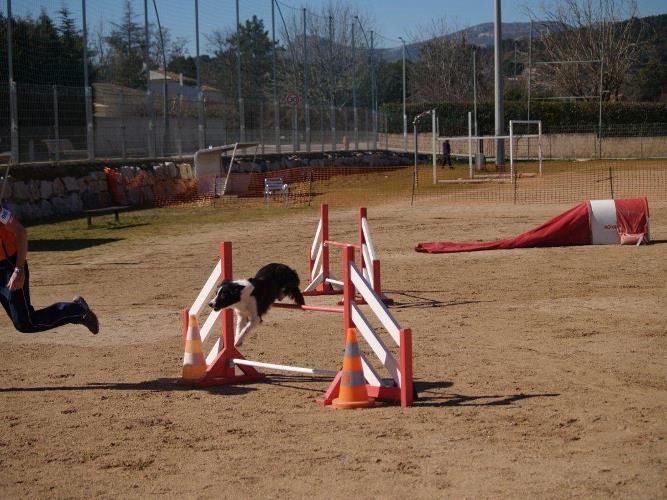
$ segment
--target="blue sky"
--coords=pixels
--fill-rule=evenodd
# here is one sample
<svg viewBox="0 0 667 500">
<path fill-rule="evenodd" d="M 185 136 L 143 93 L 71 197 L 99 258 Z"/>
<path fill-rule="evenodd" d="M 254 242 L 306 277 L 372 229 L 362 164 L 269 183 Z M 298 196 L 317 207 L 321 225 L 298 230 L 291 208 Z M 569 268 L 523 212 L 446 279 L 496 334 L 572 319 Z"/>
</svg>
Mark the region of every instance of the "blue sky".
<svg viewBox="0 0 667 500">
<path fill-rule="evenodd" d="M 402 36 L 407 40 L 418 34 L 420 28 L 428 28 L 434 20 L 445 19 L 448 26 L 459 29 L 486 22 L 492 22 L 494 0 L 345 0 L 341 2 L 358 8 L 372 20 L 379 34 L 378 45 L 387 47 L 399 45 L 398 37 Z M 163 26 L 169 27 L 170 33 L 188 39 L 190 52 L 194 54 L 194 0 L 155 0 Z M 199 0 L 200 12 L 200 33 L 205 34 L 217 29 L 225 30 L 234 26 L 235 16 L 235 0 Z M 99 31 L 102 26 L 109 31 L 109 22 L 118 21 L 124 9 L 125 0 L 87 0 L 87 7 L 89 32 Z M 81 19 L 81 0 L 12 0 L 12 13 L 22 16 L 29 14 L 38 15 L 42 6 L 50 13 L 54 13 L 64 4 L 70 9 L 77 20 Z M 502 0 L 503 22 L 517 22 L 528 21 L 527 7 L 539 11 L 544 0 Z M 246 19 L 254 14 L 265 20 L 266 27 L 270 29 L 270 10 L 271 0 L 240 0 L 241 19 Z M 321 12 L 322 7 L 327 5 L 333 0 L 278 0 L 286 17 L 304 6 L 314 13 Z M 667 13 L 667 0 L 638 0 L 639 14 L 643 16 Z M 143 24 L 143 0 L 130 0 L 138 15 L 137 21 Z M 153 0 L 148 0 L 150 21 L 154 22 Z M 206 53 L 207 41 L 201 36 L 201 52 Z M 1 0 L 0 11 L 6 15 L 6 0 Z"/>
</svg>

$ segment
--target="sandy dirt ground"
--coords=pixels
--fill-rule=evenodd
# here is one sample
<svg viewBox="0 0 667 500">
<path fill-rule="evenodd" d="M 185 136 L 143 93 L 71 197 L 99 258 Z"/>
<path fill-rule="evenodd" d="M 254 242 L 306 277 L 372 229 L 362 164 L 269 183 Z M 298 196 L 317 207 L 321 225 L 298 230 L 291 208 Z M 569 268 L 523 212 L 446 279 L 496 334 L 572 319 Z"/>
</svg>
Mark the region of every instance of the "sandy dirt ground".
<svg viewBox="0 0 667 500">
<path fill-rule="evenodd" d="M 4 498 L 127 498 L 164 496 L 190 498 L 527 498 L 667 498 L 667 245 L 667 204 L 651 205 L 653 245 L 528 249 L 443 255 L 418 254 L 412 250 L 417 241 L 479 241 L 509 237 L 535 226 L 573 206 L 460 205 L 435 203 L 370 208 L 369 218 L 375 246 L 382 261 L 384 290 L 396 302 L 391 310 L 401 325 L 414 331 L 414 377 L 419 397 L 410 409 L 388 404 L 365 410 L 341 411 L 315 404 L 329 385 L 329 379 L 274 372 L 265 383 L 196 389 L 180 384 L 182 351 L 179 309 L 190 305 L 215 264 L 220 240 L 234 241 L 235 277 L 247 277 L 268 261 L 282 261 L 296 268 L 306 284 L 307 256 L 317 222 L 318 212 L 293 211 L 285 219 L 243 224 L 203 225 L 190 232 L 167 231 L 159 237 L 127 239 L 75 251 L 30 253 L 32 294 L 38 307 L 81 293 L 99 314 L 102 331 L 95 337 L 77 325 L 34 336 L 16 333 L 5 316 L 0 317 L 0 496 Z M 273 309 L 240 349 L 247 358 L 276 363 L 338 370 L 345 349 L 340 315 Z M 331 239 L 347 241 L 356 239 L 356 210 L 331 208 Z M 335 297 L 309 298 L 310 303 L 333 305 Z"/>
</svg>

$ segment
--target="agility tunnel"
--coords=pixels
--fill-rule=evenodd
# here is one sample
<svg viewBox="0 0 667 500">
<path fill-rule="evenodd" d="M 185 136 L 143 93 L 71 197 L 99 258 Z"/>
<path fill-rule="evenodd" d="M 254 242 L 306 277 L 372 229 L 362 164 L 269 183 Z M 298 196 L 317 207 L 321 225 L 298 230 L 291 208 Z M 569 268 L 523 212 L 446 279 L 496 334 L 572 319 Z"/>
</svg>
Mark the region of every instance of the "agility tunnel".
<svg viewBox="0 0 667 500">
<path fill-rule="evenodd" d="M 513 238 L 484 242 L 467 243 L 445 242 L 432 242 L 418 243 L 415 249 L 418 252 L 431 253 L 449 253 L 504 249 L 585 245 L 634 244 L 649 243 L 650 239 L 648 202 L 646 198 L 633 198 L 631 199 L 591 200 L 583 202 L 537 227 Z"/>
</svg>

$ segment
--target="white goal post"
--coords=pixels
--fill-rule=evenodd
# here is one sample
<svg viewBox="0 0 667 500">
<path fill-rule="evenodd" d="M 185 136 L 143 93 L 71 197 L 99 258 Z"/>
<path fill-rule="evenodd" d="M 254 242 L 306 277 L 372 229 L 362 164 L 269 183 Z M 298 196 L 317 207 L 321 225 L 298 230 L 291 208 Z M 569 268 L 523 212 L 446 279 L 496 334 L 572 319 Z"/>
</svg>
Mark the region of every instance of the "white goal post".
<svg viewBox="0 0 667 500">
<path fill-rule="evenodd" d="M 541 120 L 510 120 L 509 124 L 510 154 L 510 172 L 513 178 L 515 174 L 514 163 L 515 158 L 519 158 L 519 141 L 526 139 L 527 145 L 527 151 L 526 158 L 530 160 L 530 138 L 537 138 L 537 157 L 539 165 L 539 175 L 542 176 L 542 124 Z M 525 125 L 529 133 L 516 133 L 516 125 Z M 531 125 L 537 127 L 537 133 L 530 133 L 530 129 Z"/>
<path fill-rule="evenodd" d="M 469 178 L 473 179 L 475 175 L 473 166 L 476 160 L 475 155 L 480 154 L 484 158 L 483 151 L 478 151 L 478 143 L 494 146 L 496 139 L 503 139 L 509 142 L 509 160 L 510 168 L 509 177 L 513 179 L 516 174 L 515 162 L 519 160 L 537 160 L 539 167 L 538 175 L 542 175 L 543 158 L 542 153 L 542 120 L 509 120 L 509 135 L 473 135 L 471 113 L 468 112 L 468 136 L 437 136 L 437 143 L 441 146 L 444 141 L 448 140 L 452 145 L 452 157 L 468 157 Z M 442 181 L 437 179 L 437 171 L 434 160 L 433 173 L 433 183 L 455 181 Z M 433 151 L 433 159 L 439 153 L 434 142 Z M 536 146 L 531 152 L 531 140 L 536 140 Z M 495 153 L 489 157 L 493 157 Z"/>
</svg>

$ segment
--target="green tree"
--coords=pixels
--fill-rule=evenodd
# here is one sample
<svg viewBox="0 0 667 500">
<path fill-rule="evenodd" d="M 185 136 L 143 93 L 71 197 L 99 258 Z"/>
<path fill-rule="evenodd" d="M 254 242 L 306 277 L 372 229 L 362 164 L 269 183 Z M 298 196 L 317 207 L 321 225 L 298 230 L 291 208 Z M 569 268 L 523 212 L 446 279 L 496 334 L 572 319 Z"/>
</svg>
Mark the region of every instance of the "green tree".
<svg viewBox="0 0 667 500">
<path fill-rule="evenodd" d="M 104 73 L 105 79 L 119 85 L 135 88 L 145 88 L 147 68 L 144 64 L 144 57 L 145 41 L 143 28 L 135 20 L 137 16 L 133 10 L 130 1 L 126 0 L 124 13 L 120 23 L 112 23 L 113 29 L 110 35 L 104 39 L 108 47 L 107 56 L 107 65 L 99 69 Z"/>
<path fill-rule="evenodd" d="M 256 98 L 263 97 L 269 94 L 270 86 L 272 79 L 272 42 L 269 37 L 269 32 L 265 30 L 263 21 L 254 16 L 239 27 L 240 39 L 235 32 L 228 37 L 227 42 L 230 51 L 234 53 L 235 58 L 236 47 L 240 45 L 241 59 L 242 89 L 244 98 Z M 237 76 L 234 71 L 234 80 L 236 86 Z"/>
</svg>

